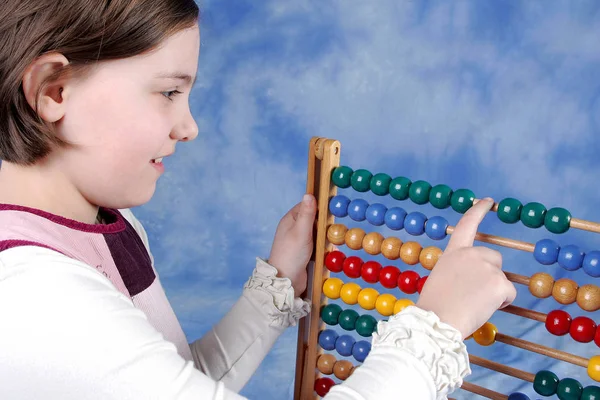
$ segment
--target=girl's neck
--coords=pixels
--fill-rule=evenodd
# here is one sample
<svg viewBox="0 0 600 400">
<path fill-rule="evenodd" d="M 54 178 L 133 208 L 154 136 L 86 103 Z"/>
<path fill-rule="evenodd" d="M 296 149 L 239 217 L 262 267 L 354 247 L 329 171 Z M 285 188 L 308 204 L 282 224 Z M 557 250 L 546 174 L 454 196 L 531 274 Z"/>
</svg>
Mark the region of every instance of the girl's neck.
<svg viewBox="0 0 600 400">
<path fill-rule="evenodd" d="M 2 161 L 0 165 L 0 203 L 24 206 L 40 210 L 84 223 L 91 224 L 99 223 L 97 219 L 98 213 L 98 207 L 90 204 L 76 188 L 57 170 L 36 165 L 24 167 Z"/>
</svg>

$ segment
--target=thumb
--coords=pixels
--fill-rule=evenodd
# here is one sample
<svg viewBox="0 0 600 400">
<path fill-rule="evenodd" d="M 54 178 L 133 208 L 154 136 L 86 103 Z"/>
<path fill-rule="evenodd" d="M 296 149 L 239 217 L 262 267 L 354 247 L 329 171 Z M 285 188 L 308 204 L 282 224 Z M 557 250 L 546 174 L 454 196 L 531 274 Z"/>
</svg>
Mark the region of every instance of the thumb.
<svg viewBox="0 0 600 400">
<path fill-rule="evenodd" d="M 305 194 L 301 203 L 296 220 L 296 227 L 300 232 L 308 234 L 308 233 L 312 234 L 317 207 L 316 206 L 316 200 L 313 195 Z"/>
</svg>

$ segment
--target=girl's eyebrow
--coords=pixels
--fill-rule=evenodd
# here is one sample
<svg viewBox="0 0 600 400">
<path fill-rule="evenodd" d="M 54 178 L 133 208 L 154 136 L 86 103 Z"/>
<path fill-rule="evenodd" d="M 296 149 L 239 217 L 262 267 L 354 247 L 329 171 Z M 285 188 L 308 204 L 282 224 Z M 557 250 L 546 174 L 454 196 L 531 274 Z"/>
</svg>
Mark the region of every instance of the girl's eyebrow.
<svg viewBox="0 0 600 400">
<path fill-rule="evenodd" d="M 179 72 L 174 72 L 170 73 L 160 73 L 155 77 L 158 79 L 171 79 L 184 81 L 188 85 L 192 86 L 196 83 L 197 77 L 192 78 L 192 76 L 188 74 Z"/>
</svg>

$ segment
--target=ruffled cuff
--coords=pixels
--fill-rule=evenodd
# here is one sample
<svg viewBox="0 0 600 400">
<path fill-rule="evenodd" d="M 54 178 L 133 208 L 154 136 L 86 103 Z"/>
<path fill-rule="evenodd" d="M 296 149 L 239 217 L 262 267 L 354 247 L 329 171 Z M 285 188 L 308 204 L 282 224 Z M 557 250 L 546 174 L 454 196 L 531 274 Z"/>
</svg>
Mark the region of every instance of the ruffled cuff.
<svg viewBox="0 0 600 400">
<path fill-rule="evenodd" d="M 257 257 L 257 261 L 256 266 L 251 277 L 244 286 L 244 293 L 257 299 L 261 307 L 271 320 L 270 325 L 275 327 L 286 328 L 290 326 L 294 326 L 298 323 L 299 319 L 305 317 L 310 311 L 310 303 L 300 298 L 295 298 L 290 278 L 285 278 L 277 277 L 277 269 L 269 264 L 264 260 Z"/>
<path fill-rule="evenodd" d="M 378 323 L 377 331 L 373 333 L 372 346 L 393 346 L 409 353 L 423 363 L 431 373 L 437 392 L 437 399 L 446 399 L 447 395 L 461 386 L 464 378 L 471 373 L 469 362 L 468 353 L 459 331 L 451 326 L 440 321 L 438 317 L 432 312 L 425 311 L 415 306 L 410 306 L 399 313 L 390 317 L 387 322 L 382 321 Z"/>
</svg>

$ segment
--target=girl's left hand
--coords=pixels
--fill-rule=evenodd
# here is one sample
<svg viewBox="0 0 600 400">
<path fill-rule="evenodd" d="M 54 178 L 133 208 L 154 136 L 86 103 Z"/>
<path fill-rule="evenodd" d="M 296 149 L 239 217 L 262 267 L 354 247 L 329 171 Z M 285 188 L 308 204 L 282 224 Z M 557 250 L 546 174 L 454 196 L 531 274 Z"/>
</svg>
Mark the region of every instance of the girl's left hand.
<svg viewBox="0 0 600 400">
<path fill-rule="evenodd" d="M 280 221 L 275 234 L 273 243 L 268 261 L 274 267 L 278 270 L 278 277 L 285 277 L 290 279 L 295 293 L 295 297 L 299 297 L 306 289 L 307 285 L 307 266 L 312 254 L 313 248 L 313 235 L 314 223 L 317 209 L 316 200 L 313 195 L 304 195 L 303 201 L 294 206 Z"/>
</svg>

